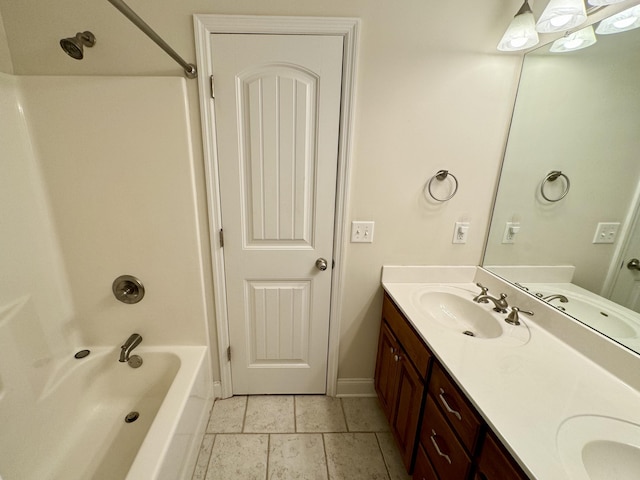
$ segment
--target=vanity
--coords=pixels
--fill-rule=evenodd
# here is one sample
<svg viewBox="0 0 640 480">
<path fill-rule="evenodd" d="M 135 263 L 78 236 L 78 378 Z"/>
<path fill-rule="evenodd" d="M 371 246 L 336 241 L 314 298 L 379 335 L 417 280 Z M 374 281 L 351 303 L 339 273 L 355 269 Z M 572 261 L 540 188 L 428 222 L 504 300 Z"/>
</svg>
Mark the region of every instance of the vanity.
<svg viewBox="0 0 640 480">
<path fill-rule="evenodd" d="M 474 267 L 383 267 L 384 296 L 375 377 L 375 388 L 406 467 L 416 480 L 447 479 L 589 479 L 636 478 L 640 469 L 640 376 L 628 367 L 633 360 L 640 368 L 640 358 L 601 335 L 563 315 L 550 305 L 525 293 L 488 271 Z M 499 299 L 501 293 L 506 294 L 507 314 L 493 311 L 494 302 L 478 303 L 473 301 L 481 292 L 476 282 L 488 287 L 488 295 Z M 504 322 L 514 305 L 520 309 L 518 325 Z"/>
</svg>

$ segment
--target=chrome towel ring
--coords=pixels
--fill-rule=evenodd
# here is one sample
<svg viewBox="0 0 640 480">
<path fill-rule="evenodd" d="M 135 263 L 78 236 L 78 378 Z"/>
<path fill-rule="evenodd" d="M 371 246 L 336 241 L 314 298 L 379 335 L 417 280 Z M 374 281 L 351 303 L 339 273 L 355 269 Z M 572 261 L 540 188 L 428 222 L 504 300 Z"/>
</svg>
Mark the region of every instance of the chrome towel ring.
<svg viewBox="0 0 640 480">
<path fill-rule="evenodd" d="M 457 178 L 451 173 L 447 170 L 439 170 L 429 181 L 427 187 L 429 195 L 435 200 L 439 202 L 444 202 L 450 200 L 457 192 L 459 184 Z M 443 181 L 449 176 L 453 179 L 454 183 L 454 187 L 453 191 L 450 195 L 445 198 L 440 198 L 436 197 L 432 191 L 432 187 L 434 180 Z"/>
<path fill-rule="evenodd" d="M 561 200 L 568 194 L 570 187 L 570 181 L 567 175 L 559 171 L 552 171 L 545 176 L 540 187 L 540 192 L 543 198 L 547 201 L 553 203 L 557 202 Z M 545 186 L 548 182 L 552 182 L 556 181 L 560 177 L 564 178 L 565 184 L 565 188 L 559 197 L 554 199 L 550 198 L 546 195 L 544 190 Z"/>
</svg>

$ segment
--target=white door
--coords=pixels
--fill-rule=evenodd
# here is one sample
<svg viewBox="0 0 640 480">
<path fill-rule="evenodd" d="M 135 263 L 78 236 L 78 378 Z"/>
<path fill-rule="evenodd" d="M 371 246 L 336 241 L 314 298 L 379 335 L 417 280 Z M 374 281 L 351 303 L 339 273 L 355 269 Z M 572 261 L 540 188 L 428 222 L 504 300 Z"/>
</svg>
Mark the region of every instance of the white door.
<svg viewBox="0 0 640 480">
<path fill-rule="evenodd" d="M 610 298 L 614 302 L 640 313 L 640 223 L 637 219 L 630 233 L 628 244 L 625 249 L 620 266 L 620 270 L 615 281 Z"/>
<path fill-rule="evenodd" d="M 233 394 L 284 393 L 325 393 L 326 377 L 340 105 L 343 45 L 343 36 L 211 34 L 211 42 L 217 148 L 218 152 L 228 315 Z M 328 268 L 322 271 L 324 260 Z"/>
</svg>

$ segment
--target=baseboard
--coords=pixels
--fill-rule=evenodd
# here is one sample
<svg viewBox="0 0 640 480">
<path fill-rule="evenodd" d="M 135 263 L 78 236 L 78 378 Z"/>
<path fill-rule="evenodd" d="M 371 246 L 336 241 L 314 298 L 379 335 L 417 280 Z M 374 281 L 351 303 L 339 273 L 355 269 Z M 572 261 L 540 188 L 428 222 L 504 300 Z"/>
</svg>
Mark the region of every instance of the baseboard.
<svg viewBox="0 0 640 480">
<path fill-rule="evenodd" d="M 374 379 L 370 378 L 339 378 L 337 381 L 337 386 L 336 397 L 375 397 L 376 395 L 374 387 Z"/>
<path fill-rule="evenodd" d="M 221 382 L 219 381 L 214 381 L 213 384 L 213 398 L 215 399 L 222 398 L 222 389 Z"/>
</svg>

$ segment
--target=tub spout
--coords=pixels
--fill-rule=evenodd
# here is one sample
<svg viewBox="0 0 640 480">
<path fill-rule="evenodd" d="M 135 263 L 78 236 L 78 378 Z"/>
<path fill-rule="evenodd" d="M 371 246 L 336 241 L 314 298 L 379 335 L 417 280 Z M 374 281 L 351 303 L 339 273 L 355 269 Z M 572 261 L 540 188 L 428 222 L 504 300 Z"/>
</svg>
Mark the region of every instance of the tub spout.
<svg viewBox="0 0 640 480">
<path fill-rule="evenodd" d="M 134 348 L 140 344 L 142 340 L 142 336 L 134 332 L 121 347 L 119 362 L 128 362 L 130 355 Z"/>
</svg>

